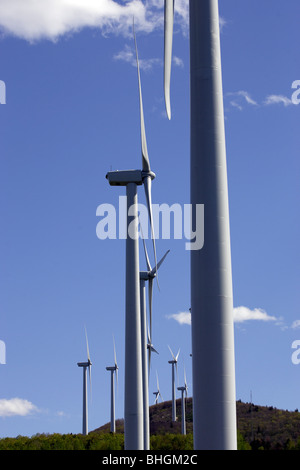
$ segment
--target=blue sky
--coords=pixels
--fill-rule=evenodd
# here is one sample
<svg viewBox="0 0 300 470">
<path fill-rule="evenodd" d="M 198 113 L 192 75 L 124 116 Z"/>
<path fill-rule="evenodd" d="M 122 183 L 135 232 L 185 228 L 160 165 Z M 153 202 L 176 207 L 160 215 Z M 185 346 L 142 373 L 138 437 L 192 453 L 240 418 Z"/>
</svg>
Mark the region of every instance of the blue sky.
<svg viewBox="0 0 300 470">
<path fill-rule="evenodd" d="M 177 1 L 173 52 L 174 56 L 171 87 L 172 121 L 167 121 L 163 98 L 163 53 L 162 0 L 136 1 L 44 1 L 37 9 L 33 1 L 0 0 L 0 77 L 6 88 L 5 104 L 0 106 L 0 140 L 1 144 L 0 199 L 0 339 L 6 346 L 6 364 L 0 364 L 0 437 L 50 432 L 81 432 L 82 374 L 76 363 L 86 359 L 84 324 L 87 330 L 92 363 L 92 400 L 89 404 L 89 430 L 94 429 L 109 421 L 110 374 L 104 368 L 113 364 L 113 334 L 116 342 L 119 371 L 119 386 L 116 401 L 116 415 L 123 418 L 124 347 L 125 240 L 99 240 L 96 234 L 98 206 L 105 203 L 117 206 L 125 190 L 110 187 L 104 175 L 111 169 L 141 168 L 138 89 L 132 32 L 132 15 L 135 19 L 140 61 L 147 140 L 151 166 L 156 175 L 153 185 L 153 203 L 189 204 L 189 50 L 186 0 Z M 299 1 L 220 0 L 223 79 L 228 170 L 235 320 L 236 378 L 237 399 L 249 402 L 251 390 L 254 403 L 292 410 L 299 408 L 300 366 L 292 363 L 292 342 L 300 338 L 299 285 L 299 130 L 300 108 L 293 96 L 292 84 L 300 78 L 298 54 L 299 34 Z M 192 391 L 190 328 L 188 314 L 190 303 L 189 278 L 189 252 L 185 250 L 185 240 L 162 240 L 157 240 L 158 257 L 171 250 L 160 270 L 160 292 L 154 284 L 153 313 L 153 342 L 160 356 L 153 356 L 150 379 L 150 403 L 156 388 L 157 369 L 163 400 L 171 400 L 171 373 L 169 345 L 175 354 L 180 349 L 178 370 L 180 386 L 185 365 L 190 395 Z M 139 191 L 139 201 L 145 204 L 144 193 Z M 141 250 L 141 269 L 146 268 Z"/>
</svg>

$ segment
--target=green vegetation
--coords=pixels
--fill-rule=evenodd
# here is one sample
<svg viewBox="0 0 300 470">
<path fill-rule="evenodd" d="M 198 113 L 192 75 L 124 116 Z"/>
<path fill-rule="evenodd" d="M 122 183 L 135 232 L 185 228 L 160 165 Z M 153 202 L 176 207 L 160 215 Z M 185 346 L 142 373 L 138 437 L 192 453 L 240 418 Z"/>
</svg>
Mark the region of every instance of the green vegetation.
<svg viewBox="0 0 300 470">
<path fill-rule="evenodd" d="M 124 450 L 124 434 L 96 433 L 92 433 L 87 436 L 71 434 L 64 435 L 56 434 L 49 435 L 45 434 L 40 434 L 29 437 L 20 436 L 16 438 L 8 438 L 0 439 L 0 450 Z M 188 450 L 193 450 L 193 437 L 191 433 L 185 436 L 178 434 L 167 434 L 161 435 L 156 435 L 151 437 L 151 450 L 169 451 Z M 240 436 L 239 448 L 242 450 L 247 450 L 247 445 Z"/>
<path fill-rule="evenodd" d="M 45 434 L 38 434 L 31 437 L 32 438 L 21 436 L 14 438 L 8 438 L 0 439 L 0 450 L 120 450 L 124 449 L 124 438 L 123 434 L 100 434 L 92 433 L 87 436 L 83 436 L 82 434 L 67 434 L 63 435 L 57 434 L 53 434 L 49 435 Z"/>
<path fill-rule="evenodd" d="M 300 450 L 300 414 L 297 409 L 293 412 L 281 410 L 271 407 L 257 406 L 250 403 L 243 403 L 239 400 L 237 404 L 238 450 Z M 20 436 L 16 438 L 6 438 L 0 439 L 0 450 L 124 450 L 124 420 L 117 420 L 116 425 L 117 433 L 112 435 L 109 431 L 109 423 L 91 432 L 86 436 L 79 434 L 38 434 L 31 437 Z M 184 450 L 193 450 L 192 398 L 186 400 L 187 435 L 183 436 L 180 432 L 181 426 L 180 399 L 177 403 L 177 422 L 173 423 L 171 417 L 171 402 L 165 402 L 150 407 L 150 414 L 151 450 L 167 451 Z"/>
</svg>

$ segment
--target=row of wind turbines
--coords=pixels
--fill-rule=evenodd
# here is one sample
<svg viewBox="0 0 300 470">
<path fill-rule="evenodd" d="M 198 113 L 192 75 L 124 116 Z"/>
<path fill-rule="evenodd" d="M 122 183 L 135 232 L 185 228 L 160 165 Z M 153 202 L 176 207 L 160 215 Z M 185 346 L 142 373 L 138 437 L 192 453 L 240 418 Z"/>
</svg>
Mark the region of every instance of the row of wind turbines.
<svg viewBox="0 0 300 470">
<path fill-rule="evenodd" d="M 83 371 L 83 399 L 82 422 L 82 435 L 88 435 L 88 404 L 87 369 L 89 373 L 90 389 L 90 394 L 92 385 L 91 380 L 91 368 L 92 364 L 90 356 L 88 340 L 86 331 L 85 329 L 87 354 L 87 362 L 77 362 L 78 367 L 82 367 Z M 111 373 L 110 384 L 110 433 L 116 433 L 115 403 L 115 383 L 118 388 L 118 372 L 119 368 L 117 362 L 116 349 L 114 340 L 113 339 L 114 355 L 114 365 L 105 367 Z M 168 363 L 172 365 L 172 421 L 176 422 L 177 418 L 176 413 L 176 397 L 175 374 L 175 369 L 178 381 L 178 360 L 180 349 L 175 357 L 170 347 L 168 347 L 173 358 Z M 144 407 L 144 414 L 143 418 L 144 426 L 144 450 L 150 450 L 150 433 L 149 410 L 149 394 L 145 386 L 143 391 L 144 397 L 144 403 L 148 408 Z M 181 433 L 185 435 L 186 431 L 185 406 L 185 399 L 188 395 L 188 387 L 186 377 L 185 367 L 184 369 L 184 386 L 177 386 L 177 390 L 181 392 Z M 160 398 L 162 402 L 163 398 L 160 389 L 157 371 L 156 372 L 156 381 L 157 389 L 153 393 L 155 396 L 154 404 L 158 404 Z M 151 351 L 158 353 L 148 341 L 147 349 L 149 350 L 148 363 L 149 371 L 150 367 L 150 363 Z"/>
<path fill-rule="evenodd" d="M 193 399 L 193 418 L 194 448 L 198 450 L 237 450 L 233 316 L 233 300 L 227 173 L 222 78 L 218 0 L 189 0 L 190 44 L 190 201 L 194 215 L 198 203 L 205 206 L 205 243 L 201 250 L 191 250 L 191 284 Z M 105 176 L 111 186 L 126 187 L 127 205 L 126 273 L 125 320 L 125 379 L 124 416 L 125 450 L 144 450 L 144 391 L 147 385 L 145 362 L 147 338 L 145 332 L 143 293 L 140 280 L 138 226 L 138 186 L 144 185 L 152 236 L 155 265 L 155 276 L 158 284 L 157 272 L 158 268 L 152 212 L 152 199 L 151 188 L 155 175 L 151 169 L 147 147 L 138 56 L 135 36 L 139 89 L 142 169 L 134 170 L 111 171 Z M 171 119 L 170 90 L 174 12 L 174 0 L 164 0 L 165 10 L 164 33 L 164 88 L 167 117 Z M 152 285 L 149 281 L 150 299 L 150 313 L 149 330 L 151 342 L 152 313 L 151 308 Z M 86 371 L 91 365 L 89 361 L 82 364 L 86 385 Z M 169 155 L 170 173 L 174 166 L 173 158 Z M 186 163 L 177 161 L 177 166 Z"/>
</svg>

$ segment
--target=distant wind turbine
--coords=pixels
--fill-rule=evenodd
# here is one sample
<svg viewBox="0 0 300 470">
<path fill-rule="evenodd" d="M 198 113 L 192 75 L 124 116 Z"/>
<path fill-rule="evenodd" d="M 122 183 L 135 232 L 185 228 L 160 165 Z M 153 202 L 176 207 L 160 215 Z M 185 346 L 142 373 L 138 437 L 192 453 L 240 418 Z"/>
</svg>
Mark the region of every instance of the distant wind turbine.
<svg viewBox="0 0 300 470">
<path fill-rule="evenodd" d="M 86 331 L 85 329 L 86 340 L 87 354 L 87 358 L 88 358 L 87 362 L 81 362 L 77 363 L 78 366 L 83 368 L 83 407 L 82 428 L 82 434 L 87 436 L 88 432 L 88 410 L 87 389 L 87 369 L 89 370 L 90 388 L 90 393 L 91 391 L 91 367 L 92 363 L 90 359 L 90 355 L 89 351 L 88 340 Z"/>
<path fill-rule="evenodd" d="M 116 354 L 115 342 L 113 339 L 114 351 L 114 366 L 109 366 L 105 369 L 111 372 L 111 412 L 110 431 L 114 434 L 116 430 L 115 421 L 115 389 L 114 384 L 115 386 L 115 379 L 116 381 L 116 385 L 118 385 L 118 368 Z"/>
<path fill-rule="evenodd" d="M 149 399 L 148 376 L 150 372 L 151 357 L 151 353 L 154 352 L 158 354 L 152 343 L 152 304 L 153 282 L 157 272 L 170 250 L 169 249 L 155 267 L 152 269 L 149 259 L 145 242 L 143 235 L 142 237 L 147 267 L 147 271 L 140 271 L 140 289 L 141 311 L 141 330 L 142 352 L 143 385 L 144 422 L 144 450 L 150 450 L 150 437 L 149 414 Z M 146 306 L 146 282 L 148 282 L 149 319 L 150 327 L 147 323 Z M 148 351 L 148 364 L 147 361 L 147 349 Z M 142 226 L 141 228 L 141 235 L 142 233 Z"/>
<path fill-rule="evenodd" d="M 158 403 L 158 399 L 160 395 L 162 402 L 163 400 L 160 390 L 158 376 L 157 371 L 156 371 L 157 387 L 157 391 L 152 393 L 155 395 L 155 400 L 154 404 L 157 404 Z"/>
<path fill-rule="evenodd" d="M 171 353 L 173 359 L 170 361 L 167 362 L 172 365 L 172 421 L 175 422 L 176 420 L 176 399 L 175 380 L 175 369 L 173 368 L 176 368 L 176 376 L 178 372 L 177 365 L 178 359 L 180 351 L 180 349 L 179 349 L 177 354 L 176 357 L 174 355 L 170 347 L 168 346 Z"/>
<path fill-rule="evenodd" d="M 178 387 L 177 386 L 177 390 L 181 391 L 181 431 L 183 435 L 186 435 L 186 425 L 185 406 L 185 399 L 187 396 L 188 387 L 187 385 L 185 368 L 184 371 L 184 386 Z"/>
<path fill-rule="evenodd" d="M 193 219 L 198 204 L 203 204 L 205 208 L 205 242 L 203 248 L 191 250 L 191 286 L 193 381 L 193 410 L 194 450 L 237 450 L 235 372 L 232 279 L 226 152 L 223 100 L 219 16 L 218 0 L 189 0 L 190 39 L 190 191 Z M 165 0 L 165 44 L 164 65 L 165 83 L 164 88 L 167 114 L 170 119 L 170 87 L 174 9 L 174 0 Z"/>
<path fill-rule="evenodd" d="M 126 302 L 125 313 L 126 317 L 125 324 L 125 384 L 124 417 L 125 450 L 143 450 L 144 443 L 143 434 L 143 397 L 142 374 L 141 347 L 140 289 L 139 276 L 138 215 L 137 186 L 144 185 L 154 250 L 155 263 L 157 267 L 155 240 L 153 221 L 151 187 L 155 175 L 151 170 L 147 147 L 144 119 L 140 73 L 136 40 L 134 32 L 137 61 L 138 80 L 139 88 L 142 165 L 142 170 L 129 170 L 108 172 L 106 176 L 111 186 L 126 186 L 127 202 L 127 227 L 126 250 Z"/>
</svg>

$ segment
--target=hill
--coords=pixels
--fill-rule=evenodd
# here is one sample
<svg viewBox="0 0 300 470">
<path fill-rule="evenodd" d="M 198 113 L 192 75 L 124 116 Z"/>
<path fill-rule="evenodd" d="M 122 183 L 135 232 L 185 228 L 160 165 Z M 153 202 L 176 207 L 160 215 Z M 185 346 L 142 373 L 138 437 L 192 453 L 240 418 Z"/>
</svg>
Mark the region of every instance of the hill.
<svg viewBox="0 0 300 470">
<path fill-rule="evenodd" d="M 249 445 L 254 450 L 260 449 L 269 450 L 287 450 L 300 447 L 300 414 L 298 410 L 290 411 L 277 409 L 271 406 L 261 406 L 250 403 L 244 403 L 239 400 L 237 403 L 237 427 L 243 441 Z M 181 401 L 179 398 L 176 403 L 177 413 L 177 422 L 173 423 L 171 417 L 171 401 L 167 401 L 156 405 L 150 406 L 150 432 L 151 436 L 181 433 Z M 193 429 L 192 398 L 187 398 L 186 403 L 186 424 L 187 434 L 192 433 Z M 117 433 L 123 433 L 124 429 L 124 425 L 123 420 L 117 420 L 116 425 Z M 103 426 L 94 430 L 93 432 L 109 432 L 109 422 Z"/>
<path fill-rule="evenodd" d="M 296 409 L 294 412 L 277 409 L 273 407 L 261 406 L 237 401 L 238 450 L 300 450 L 300 414 Z M 92 431 L 86 436 L 79 434 L 37 434 L 31 437 L 21 436 L 14 438 L 6 438 L 0 439 L 0 450 L 124 450 L 124 420 L 117 420 L 116 425 L 117 432 L 113 435 L 109 431 L 110 425 L 108 423 Z M 172 423 L 171 416 L 171 401 L 164 402 L 150 407 L 151 450 L 159 451 L 193 450 L 193 429 L 192 398 L 187 398 L 186 403 L 187 435 L 181 436 L 181 401 L 177 399 L 177 422 Z"/>
</svg>

